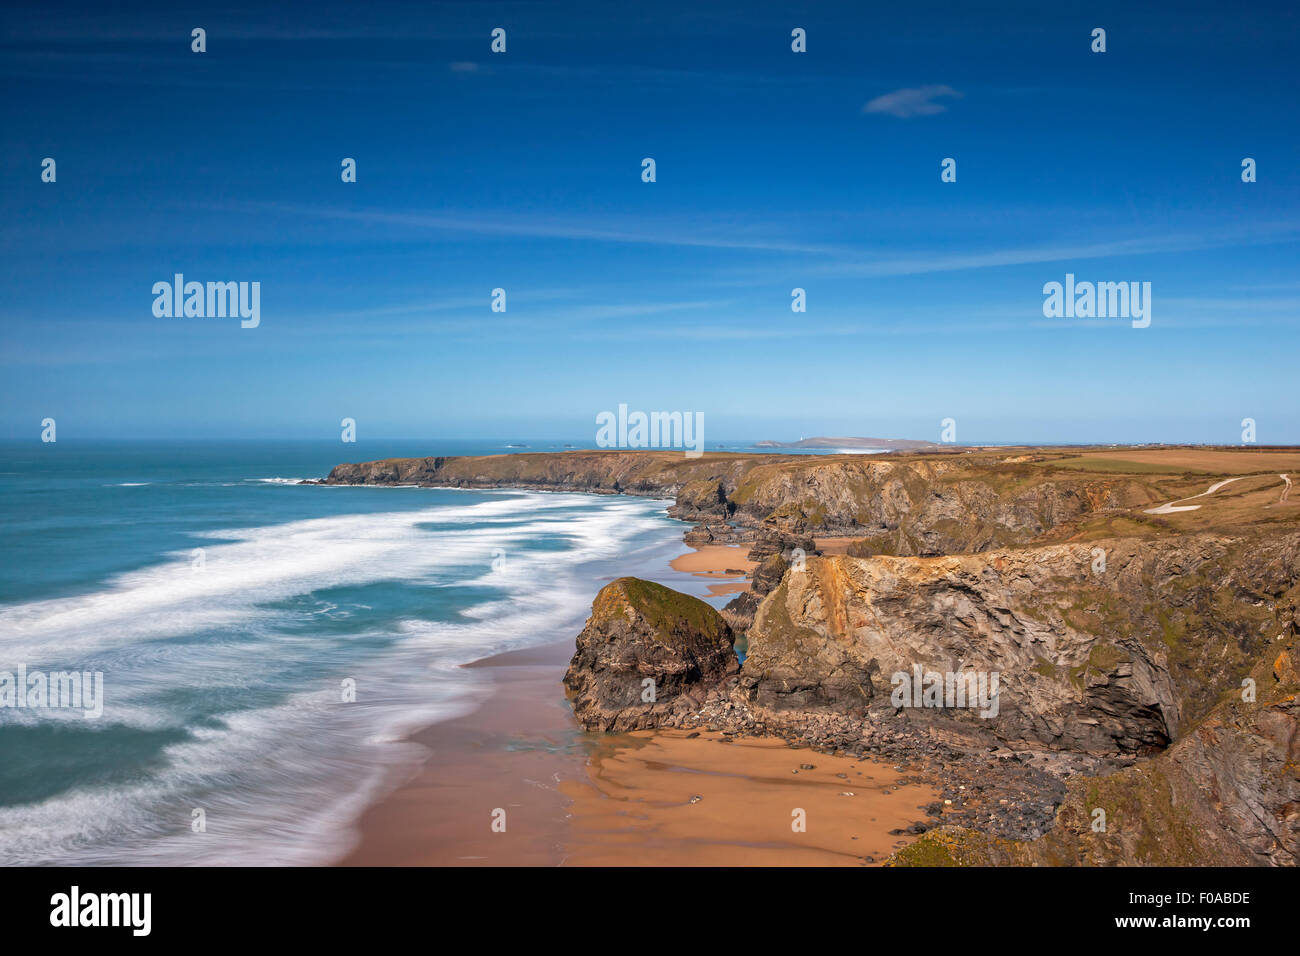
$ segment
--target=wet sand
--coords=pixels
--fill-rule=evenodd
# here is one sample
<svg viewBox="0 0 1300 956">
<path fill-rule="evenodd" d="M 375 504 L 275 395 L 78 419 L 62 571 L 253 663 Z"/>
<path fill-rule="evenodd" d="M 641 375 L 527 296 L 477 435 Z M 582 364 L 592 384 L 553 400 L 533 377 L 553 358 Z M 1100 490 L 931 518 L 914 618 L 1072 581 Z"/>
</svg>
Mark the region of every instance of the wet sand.
<svg viewBox="0 0 1300 956">
<path fill-rule="evenodd" d="M 924 817 L 919 807 L 937 798 L 929 787 L 900 783 L 901 775 L 885 764 L 794 749 L 779 739 L 740 739 L 728 744 L 718 734 L 669 731 L 613 735 L 584 734 L 573 718 L 559 681 L 571 650 L 567 641 L 545 647 L 502 655 L 470 665 L 492 671 L 495 692 L 472 714 L 428 727 L 412 738 L 430 750 L 428 759 L 409 781 L 366 811 L 359 822 L 360 842 L 341 865 L 537 865 L 862 865 L 869 856 L 875 863 L 912 838 L 888 834 Z M 791 830 L 795 808 L 806 811 L 806 832 Z M 505 810 L 505 832 L 493 832 L 494 811 Z"/>
<path fill-rule="evenodd" d="M 429 726 L 410 738 L 428 749 L 428 758 L 413 778 L 366 811 L 359 820 L 360 844 L 340 862 L 346 865 L 557 865 L 563 858 L 569 799 L 559 791 L 560 780 L 586 775 L 585 735 L 573 718 L 560 681 L 572 650 L 572 640 L 488 658 L 467 666 L 491 671 L 493 691 L 478 709 L 462 717 Z M 493 814 L 498 808 L 505 811 L 505 832 L 493 832 Z"/>
</svg>

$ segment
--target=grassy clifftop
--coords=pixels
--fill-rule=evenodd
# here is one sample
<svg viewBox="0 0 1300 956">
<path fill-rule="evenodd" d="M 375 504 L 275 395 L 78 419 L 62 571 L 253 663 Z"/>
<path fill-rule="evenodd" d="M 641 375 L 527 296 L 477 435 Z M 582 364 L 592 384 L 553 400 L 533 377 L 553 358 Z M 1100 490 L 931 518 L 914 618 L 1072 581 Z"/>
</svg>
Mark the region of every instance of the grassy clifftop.
<svg viewBox="0 0 1300 956">
<path fill-rule="evenodd" d="M 857 553 L 920 556 L 981 552 L 1000 548 L 1114 537 L 1151 537 L 1253 526 L 1296 524 L 1300 501 L 1281 502 L 1285 474 L 1300 474 L 1300 450 L 1170 447 L 1122 449 L 987 448 L 863 455 L 788 455 L 707 453 L 696 459 L 674 451 L 577 451 L 486 456 L 392 459 L 335 466 L 326 484 L 401 484 L 489 488 L 503 487 L 676 497 L 675 517 L 861 539 Z"/>
</svg>

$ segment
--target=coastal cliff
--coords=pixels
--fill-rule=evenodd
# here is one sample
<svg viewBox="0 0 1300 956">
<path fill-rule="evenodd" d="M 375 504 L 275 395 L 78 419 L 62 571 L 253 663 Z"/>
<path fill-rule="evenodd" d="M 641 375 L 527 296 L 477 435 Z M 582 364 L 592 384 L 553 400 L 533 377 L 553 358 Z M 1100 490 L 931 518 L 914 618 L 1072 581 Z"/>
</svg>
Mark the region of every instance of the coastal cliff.
<svg viewBox="0 0 1300 956">
<path fill-rule="evenodd" d="M 697 459 L 687 459 L 679 452 L 572 451 L 552 453 L 528 453 L 486 456 L 458 456 L 392 459 L 336 465 L 322 483 L 330 484 L 412 485 L 467 488 L 511 488 L 667 497 L 673 497 L 688 484 L 696 480 L 733 483 L 761 456 L 705 455 Z"/>
<path fill-rule="evenodd" d="M 688 696 L 674 695 L 675 707 L 574 700 L 575 712 L 588 728 L 702 727 L 737 734 L 776 734 L 837 752 L 876 753 L 925 767 L 953 799 L 919 829 L 935 831 L 900 855 L 897 864 L 1036 863 L 1296 864 L 1300 859 L 1300 681 L 1295 640 L 1300 622 L 1300 535 L 1291 533 L 1260 541 L 1209 535 L 1165 541 L 1109 540 L 1098 545 L 1110 555 L 1104 572 L 1094 572 L 1094 551 L 1064 546 L 954 558 L 809 558 L 803 571 L 790 568 L 757 608 L 744 665 L 695 669 Z M 933 672 L 998 674 L 995 708 L 900 705 L 891 690 L 916 667 Z M 621 628 L 633 613 L 610 615 L 595 610 L 565 679 L 570 687 L 594 680 L 584 647 L 604 643 L 611 618 Z M 624 661 L 621 673 L 672 685 L 682 668 L 658 677 L 652 657 Z M 679 615 L 672 627 L 680 644 L 693 625 Z M 1093 832 L 1096 810 L 1103 811 L 1107 830 Z M 672 616 L 672 603 L 659 596 L 655 606 Z"/>
<path fill-rule="evenodd" d="M 390 459 L 337 465 L 322 484 L 412 485 L 467 488 L 511 488 L 675 498 L 669 515 L 698 524 L 693 544 L 716 540 L 744 540 L 763 528 L 811 534 L 859 537 L 871 554 L 930 555 L 970 552 L 1031 542 L 1090 515 L 1154 504 L 1169 496 L 1158 486 L 1169 477 L 1081 473 L 1008 457 L 1002 451 L 971 454 L 804 456 L 707 453 L 695 459 L 664 451 L 575 451 L 485 456 Z"/>
<path fill-rule="evenodd" d="M 1295 646 L 1300 620 L 1300 533 L 1259 538 L 1197 535 L 1156 542 L 1132 539 L 940 559 L 809 559 L 805 574 L 790 573 L 762 603 L 749 634 L 749 653 L 733 693 L 769 724 L 781 724 L 782 714 L 836 713 L 874 724 L 906 723 L 963 746 L 1022 754 L 1063 753 L 1101 758 L 1084 774 L 1072 775 L 1052 827 L 1040 839 L 1007 840 L 986 825 L 933 834 L 904 853 L 901 862 L 952 861 L 991 863 L 1298 864 L 1300 857 L 1300 686 Z M 928 670 L 997 672 L 1001 678 L 995 715 L 972 709 L 892 706 L 890 676 L 919 664 Z M 1095 547 L 1108 554 L 1104 572 L 1093 570 Z"/>
<path fill-rule="evenodd" d="M 668 514 L 693 524 L 687 543 L 750 540 L 754 584 L 720 615 L 697 600 L 633 578 L 616 581 L 599 594 L 564 680 L 579 719 L 588 729 L 705 728 L 731 735 L 774 735 L 830 751 L 885 756 L 932 780 L 945 795 L 911 831 L 925 836 L 897 855 L 895 865 L 1156 863 L 1294 865 L 1300 860 L 1300 506 L 1285 496 L 1285 469 L 1300 471 L 1300 454 L 1288 450 L 1170 449 L 981 451 L 828 457 L 608 452 L 392 460 L 336 467 L 325 482 L 504 487 L 673 497 Z M 819 554 L 819 546 L 832 537 L 852 538 L 843 553 Z M 743 636 L 748 654 L 738 666 L 731 644 Z M 951 698 L 951 688 L 966 686 L 974 699 Z"/>
<path fill-rule="evenodd" d="M 1295 587 L 1300 578 L 1300 533 L 1264 539 L 1205 534 L 1164 540 L 1120 539 L 940 558 L 808 558 L 803 572 L 790 570 L 757 609 L 740 686 L 756 708 L 772 713 L 818 710 L 861 717 L 892 714 L 891 676 L 921 667 L 929 673 L 999 673 L 998 713 L 985 717 L 975 709 L 905 707 L 906 719 L 991 743 L 1097 754 L 1147 754 L 1164 748 L 1202 718 L 1297 621 Z"/>
<path fill-rule="evenodd" d="M 1260 662 L 1249 674 L 1259 696 L 1252 702 L 1229 696 L 1163 754 L 1113 773 L 1070 780 L 1049 832 L 1034 840 L 1005 839 L 977 827 L 947 826 L 935 828 L 895 856 L 895 866 L 1036 865 L 1150 865 L 1155 866 L 1300 865 L 1300 675 L 1294 666 L 1300 652 L 1292 635 L 1271 664 Z"/>
</svg>

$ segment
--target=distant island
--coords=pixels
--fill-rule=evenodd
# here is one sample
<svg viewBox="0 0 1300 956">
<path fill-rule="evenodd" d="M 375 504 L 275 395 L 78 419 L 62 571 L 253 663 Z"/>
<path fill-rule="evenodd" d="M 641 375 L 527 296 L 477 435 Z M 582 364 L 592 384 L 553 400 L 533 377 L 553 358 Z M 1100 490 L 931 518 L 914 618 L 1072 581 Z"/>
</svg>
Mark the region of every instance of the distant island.
<svg viewBox="0 0 1300 956">
<path fill-rule="evenodd" d="M 892 450 L 914 450 L 934 448 L 936 443 L 918 440 L 859 437 L 820 437 L 802 438 L 797 441 L 787 442 L 768 440 L 756 442 L 753 447 L 762 448 L 841 448 L 858 450 L 867 449 Z"/>
</svg>

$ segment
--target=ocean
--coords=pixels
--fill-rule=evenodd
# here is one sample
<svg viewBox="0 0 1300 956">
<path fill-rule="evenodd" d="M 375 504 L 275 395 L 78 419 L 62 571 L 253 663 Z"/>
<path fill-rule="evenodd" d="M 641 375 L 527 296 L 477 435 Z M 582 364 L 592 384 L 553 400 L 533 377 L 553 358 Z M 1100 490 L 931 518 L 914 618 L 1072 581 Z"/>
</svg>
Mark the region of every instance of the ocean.
<svg viewBox="0 0 1300 956">
<path fill-rule="evenodd" d="M 338 858 L 350 847 L 350 825 L 365 806 L 407 773 L 422 751 L 403 739 L 417 728 L 468 712 L 487 689 L 482 677 L 459 666 L 491 654 L 577 636 L 597 589 L 615 576 L 634 573 L 703 596 L 704 583 L 666 568 L 681 547 L 682 524 L 665 517 L 666 500 L 562 493 L 308 486 L 297 480 L 324 476 L 335 463 L 393 456 L 506 452 L 505 442 L 41 442 L 0 443 L 0 705 L 0 783 L 0 864 L 314 864 Z M 86 674 L 80 708 L 20 698 L 45 675 L 52 699 L 58 671 Z M 93 715 L 90 675 L 102 675 L 102 713 Z"/>
</svg>

